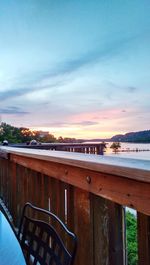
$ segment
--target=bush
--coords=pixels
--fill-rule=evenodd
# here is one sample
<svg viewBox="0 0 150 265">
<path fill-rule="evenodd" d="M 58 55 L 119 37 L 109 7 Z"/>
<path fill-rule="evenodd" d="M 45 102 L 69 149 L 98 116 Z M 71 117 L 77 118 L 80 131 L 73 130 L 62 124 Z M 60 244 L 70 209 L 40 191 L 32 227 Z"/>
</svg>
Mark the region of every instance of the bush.
<svg viewBox="0 0 150 265">
<path fill-rule="evenodd" d="M 127 249 L 128 265 L 137 265 L 138 260 L 137 247 L 137 219 L 135 215 L 128 211 L 127 210 L 126 216 L 126 220 L 127 238 Z"/>
</svg>

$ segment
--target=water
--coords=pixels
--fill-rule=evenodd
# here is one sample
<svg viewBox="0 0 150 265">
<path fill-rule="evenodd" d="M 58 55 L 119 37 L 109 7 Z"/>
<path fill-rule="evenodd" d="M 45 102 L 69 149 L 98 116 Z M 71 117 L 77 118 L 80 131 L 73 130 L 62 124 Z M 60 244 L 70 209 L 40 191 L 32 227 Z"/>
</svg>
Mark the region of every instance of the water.
<svg viewBox="0 0 150 265">
<path fill-rule="evenodd" d="M 112 149 L 110 147 L 112 143 L 107 143 L 107 148 L 105 153 L 103 154 L 109 156 L 113 156 L 125 158 L 132 158 L 146 160 L 150 160 L 150 143 L 146 144 L 136 143 L 120 143 L 121 145 L 121 152 L 114 153 Z"/>
<path fill-rule="evenodd" d="M 109 156 L 113 156 L 125 158 L 132 158 L 146 160 L 150 160 L 150 143 L 146 144 L 136 143 L 119 143 L 121 144 L 121 148 L 122 152 L 120 152 L 114 153 L 112 149 L 110 147 L 112 143 L 107 143 L 107 148 L 105 153 L 104 154 L 104 155 Z M 126 207 L 126 211 L 129 211 L 136 216 L 136 210 Z M 140 151 L 137 151 L 138 150 Z"/>
</svg>

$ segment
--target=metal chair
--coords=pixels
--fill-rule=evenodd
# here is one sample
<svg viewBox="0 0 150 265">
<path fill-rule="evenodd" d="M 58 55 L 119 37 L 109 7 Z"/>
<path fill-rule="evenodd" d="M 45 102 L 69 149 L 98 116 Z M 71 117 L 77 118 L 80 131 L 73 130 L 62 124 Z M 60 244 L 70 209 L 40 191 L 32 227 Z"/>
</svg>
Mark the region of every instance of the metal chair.
<svg viewBox="0 0 150 265">
<path fill-rule="evenodd" d="M 25 256 L 27 264 L 40 265 L 38 264 L 45 265 L 72 265 L 75 257 L 77 244 L 76 236 L 72 232 L 71 233 L 59 218 L 54 214 L 49 211 L 36 207 L 29 203 L 26 203 L 23 209 L 20 225 L 18 233 L 18 238 Z M 60 226 L 65 234 L 65 238 L 62 238 L 58 233 L 54 227 L 54 224 L 57 224 L 56 227 Z M 67 241 L 69 246 L 71 243 L 72 249 L 70 252 L 64 243 L 66 240 L 66 234 L 70 241 Z M 47 217 L 47 221 L 43 221 L 41 216 L 43 214 Z M 32 211 L 33 215 L 34 213 L 34 217 L 30 217 Z M 34 218 L 38 215 L 41 218 Z"/>
</svg>

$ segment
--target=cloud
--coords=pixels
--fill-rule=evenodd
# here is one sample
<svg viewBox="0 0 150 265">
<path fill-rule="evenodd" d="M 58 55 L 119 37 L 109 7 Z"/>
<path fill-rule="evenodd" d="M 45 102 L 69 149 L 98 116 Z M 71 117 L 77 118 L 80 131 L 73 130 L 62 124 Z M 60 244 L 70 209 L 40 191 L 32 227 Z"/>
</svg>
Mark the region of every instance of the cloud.
<svg viewBox="0 0 150 265">
<path fill-rule="evenodd" d="M 24 111 L 18 107 L 12 106 L 11 107 L 1 108 L 0 109 L 0 114 L 4 114 L 15 115 L 22 115 L 27 114 L 30 112 Z"/>
<path fill-rule="evenodd" d="M 104 60 L 108 60 L 123 50 L 126 45 L 136 37 L 129 37 L 120 40 L 118 39 L 105 45 L 105 46 L 100 48 L 96 48 L 93 50 L 75 57 L 67 60 L 58 64 L 52 69 L 46 69 L 42 71 L 31 72 L 28 76 L 22 76 L 17 80 L 19 85 L 20 82 L 21 86 L 18 85 L 9 89 L 4 91 L 0 91 L 0 101 L 18 97 L 24 96 L 35 91 L 38 91 L 48 89 L 50 90 L 57 87 L 60 87 L 74 78 L 72 75 L 70 80 L 70 74 L 72 74 L 84 67 L 88 67 L 99 62 Z M 130 91 L 134 91 L 134 88 L 130 87 Z M 113 83 L 110 84 L 113 85 Z"/>
<path fill-rule="evenodd" d="M 98 122 L 88 121 L 83 121 L 75 123 L 74 122 L 75 125 L 88 126 L 98 125 L 99 123 Z"/>
<path fill-rule="evenodd" d="M 84 126 L 82 127 L 97 125 L 100 123 L 96 122 L 89 121 L 73 122 L 61 122 L 57 121 L 59 122 L 55 122 L 45 123 L 41 124 L 40 127 L 63 127 L 78 126 Z M 39 127 L 39 125 L 35 126 L 37 125 L 34 125 L 35 127 Z"/>
<path fill-rule="evenodd" d="M 128 86 L 128 91 L 132 93 L 137 91 L 138 89 L 139 88 L 135 87 L 130 86 L 129 88 Z"/>
<path fill-rule="evenodd" d="M 137 90 L 138 90 L 138 88 L 134 86 L 125 86 L 121 84 L 117 84 L 111 81 L 106 81 L 106 84 L 112 88 L 117 89 L 115 88 L 120 89 L 128 90 L 129 92 L 133 92 Z"/>
<path fill-rule="evenodd" d="M 62 85 L 62 82 L 57 82 L 50 85 L 42 86 L 32 86 L 24 88 L 14 88 L 13 90 L 13 88 L 6 91 L 0 91 L 0 101 L 2 101 L 18 97 L 24 96 L 35 91 L 41 91 L 41 89 L 55 88 L 55 87 L 60 86 L 61 83 Z"/>
<path fill-rule="evenodd" d="M 6 91 L 0 91 L 0 101 L 7 100 L 5 99 L 10 99 L 14 97 L 22 96 L 23 95 L 29 91 L 29 89 L 25 88 L 20 88 L 22 89 L 16 88 L 15 89 L 11 89 Z"/>
<path fill-rule="evenodd" d="M 94 49 L 93 50 L 86 53 L 82 54 L 79 56 L 72 59 L 70 59 L 65 62 L 60 63 L 55 67 L 57 68 L 53 69 L 50 73 L 49 71 L 43 72 L 43 77 L 41 72 L 41 75 L 43 78 L 54 77 L 60 76 L 72 73 L 76 71 L 85 66 L 86 66 L 97 63 L 102 60 L 107 59 L 109 59 L 117 54 L 123 50 L 126 46 L 126 45 L 138 37 L 136 36 L 131 36 L 133 37 L 128 37 L 120 39 L 117 39 L 111 42 L 107 43 L 107 44 L 100 48 L 99 47 Z"/>
</svg>

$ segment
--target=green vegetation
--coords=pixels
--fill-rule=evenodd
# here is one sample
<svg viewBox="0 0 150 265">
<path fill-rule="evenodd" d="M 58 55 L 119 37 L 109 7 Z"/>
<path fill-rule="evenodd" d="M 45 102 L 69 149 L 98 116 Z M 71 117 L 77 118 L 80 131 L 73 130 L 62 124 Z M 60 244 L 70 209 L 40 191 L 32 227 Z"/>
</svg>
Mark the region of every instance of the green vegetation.
<svg viewBox="0 0 150 265">
<path fill-rule="evenodd" d="M 138 260 L 137 247 L 137 219 L 135 215 L 128 211 L 127 210 L 126 216 L 126 220 L 127 238 L 127 249 L 128 265 L 137 265 Z"/>
<path fill-rule="evenodd" d="M 30 140 L 35 140 L 38 142 L 44 143 L 59 142 L 65 143 L 68 142 L 76 142 L 77 140 L 73 138 L 64 138 L 60 136 L 58 139 L 52 134 L 48 133 L 50 132 L 46 132 L 35 130 L 31 130 L 28 128 L 21 127 L 19 128 L 15 127 L 5 123 L 1 123 L 0 128 L 0 142 L 2 142 L 7 139 L 8 143 L 26 143 L 32 141 Z"/>
<path fill-rule="evenodd" d="M 110 147 L 110 148 L 114 150 L 112 151 L 116 153 L 121 147 L 121 144 L 118 142 L 113 142 Z"/>
</svg>

